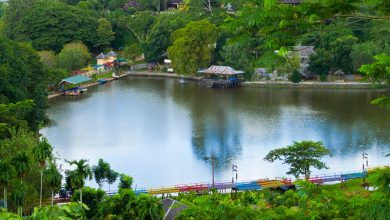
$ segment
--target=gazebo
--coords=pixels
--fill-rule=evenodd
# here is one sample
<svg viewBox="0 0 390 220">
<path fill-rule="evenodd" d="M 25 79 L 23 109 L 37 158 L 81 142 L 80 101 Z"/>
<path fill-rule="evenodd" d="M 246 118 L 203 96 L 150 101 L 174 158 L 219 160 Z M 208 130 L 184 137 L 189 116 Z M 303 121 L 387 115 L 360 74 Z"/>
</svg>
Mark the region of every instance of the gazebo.
<svg viewBox="0 0 390 220">
<path fill-rule="evenodd" d="M 229 66 L 218 66 L 214 65 L 206 69 L 198 71 L 198 73 L 205 76 L 205 77 L 198 82 L 202 86 L 218 88 L 231 88 L 239 86 L 240 84 L 239 76 L 243 74 L 245 72 L 243 71 L 235 70 L 235 69 Z"/>
<path fill-rule="evenodd" d="M 69 77 L 62 80 L 60 81 L 62 82 L 58 83 L 62 85 L 62 90 L 63 90 L 65 95 L 77 95 L 84 90 L 80 88 L 80 86 L 81 84 L 87 82 L 91 80 L 91 78 L 81 75 L 77 75 L 75 76 Z"/>
</svg>

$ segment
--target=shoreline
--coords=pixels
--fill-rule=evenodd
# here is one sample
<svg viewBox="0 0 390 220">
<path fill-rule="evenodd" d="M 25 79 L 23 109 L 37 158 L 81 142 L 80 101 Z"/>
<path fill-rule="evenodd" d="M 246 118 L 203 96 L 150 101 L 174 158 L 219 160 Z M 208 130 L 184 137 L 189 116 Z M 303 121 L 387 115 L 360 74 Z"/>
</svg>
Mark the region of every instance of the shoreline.
<svg viewBox="0 0 390 220">
<path fill-rule="evenodd" d="M 389 90 L 386 88 L 374 88 L 374 85 L 372 83 L 364 82 L 325 82 L 307 81 L 298 83 L 294 83 L 287 81 L 251 81 L 249 82 L 242 82 L 240 87 L 259 88 L 289 88 L 312 89 L 361 89 L 384 90 Z M 128 76 L 143 77 L 150 77 L 173 78 L 180 78 L 188 80 L 197 81 L 202 78 L 194 76 L 181 76 L 174 73 L 151 72 L 147 71 L 131 72 L 133 71 L 126 71 L 125 73 L 119 76 L 118 75 L 118 79 Z M 56 92 L 56 93 L 48 95 L 48 99 L 54 98 L 62 95 L 62 92 Z M 86 88 L 98 85 L 100 84 L 97 82 L 87 84 L 82 86 Z M 117 79 L 110 76 L 110 78 L 106 78 L 107 82 L 113 81 Z"/>
</svg>

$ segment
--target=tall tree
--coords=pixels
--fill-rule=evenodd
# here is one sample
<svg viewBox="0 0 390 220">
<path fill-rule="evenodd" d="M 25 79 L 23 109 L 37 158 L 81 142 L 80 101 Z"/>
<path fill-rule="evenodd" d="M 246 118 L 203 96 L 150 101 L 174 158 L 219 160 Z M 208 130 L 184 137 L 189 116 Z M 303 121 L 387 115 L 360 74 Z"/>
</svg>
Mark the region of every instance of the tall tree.
<svg viewBox="0 0 390 220">
<path fill-rule="evenodd" d="M 218 35 L 218 31 L 217 27 L 213 24 L 206 20 L 200 20 L 202 21 L 191 22 L 187 24 L 184 28 L 179 29 L 172 34 L 173 45 L 168 48 L 168 55 L 172 60 L 172 64 L 174 69 L 178 74 L 185 75 L 193 75 L 197 73 L 199 67 L 208 67 L 211 63 L 212 53 L 215 47 L 216 42 Z"/>
<path fill-rule="evenodd" d="M 82 68 L 86 66 L 91 58 L 91 54 L 90 54 L 88 49 L 83 43 L 79 42 L 74 42 L 76 43 L 67 43 L 58 55 L 58 59 L 59 67 L 60 67 L 68 71 L 77 70 Z"/>
<path fill-rule="evenodd" d="M 5 38 L 0 38 L 0 51 L 2 51 L 2 55 L 0 57 L 0 103 L 13 103 L 25 100 L 26 99 L 31 99 L 35 102 L 32 110 L 25 118 L 30 128 L 35 131 L 39 130 L 40 125 L 44 124 L 47 120 L 45 113 L 45 110 L 47 106 L 47 85 L 45 79 L 47 75 L 43 68 L 38 55 L 30 46 L 23 44 L 19 44 Z"/>
<path fill-rule="evenodd" d="M 45 177 L 51 189 L 51 206 L 53 206 L 54 194 L 54 189 L 59 189 L 57 188 L 61 187 L 62 176 L 56 163 L 54 162 L 56 161 L 51 160 L 46 170 L 44 171 Z"/>
<path fill-rule="evenodd" d="M 282 160 L 284 164 L 290 165 L 290 170 L 286 173 L 291 174 L 298 178 L 302 174 L 304 175 L 306 180 L 309 179 L 311 173 L 310 168 L 313 167 L 317 169 L 322 169 L 327 168 L 325 163 L 321 161 L 321 158 L 327 155 L 331 155 L 329 150 L 324 146 L 322 142 L 304 141 L 299 142 L 295 142 L 291 145 L 286 147 L 273 150 L 268 153 L 264 159 L 265 160 L 272 163 L 277 160 Z"/>
<path fill-rule="evenodd" d="M 110 21 L 109 21 L 105 18 L 100 18 L 98 21 L 98 26 L 96 32 L 96 39 L 94 42 L 94 47 L 96 48 L 100 51 L 104 51 L 106 49 L 110 47 L 111 43 L 114 39 L 115 38 L 115 34 L 112 30 L 112 27 Z"/>
<path fill-rule="evenodd" d="M 90 167 L 87 163 L 87 160 L 83 159 L 82 159 L 78 161 L 75 160 L 71 161 L 67 161 L 70 165 L 74 165 L 77 167 L 73 170 L 71 170 L 67 172 L 67 173 L 69 177 L 71 186 L 74 188 L 79 189 L 80 195 L 80 202 L 82 202 L 82 188 L 84 187 L 85 183 L 85 179 L 87 179 L 87 177 L 90 181 L 92 178 L 92 172 Z"/>
<path fill-rule="evenodd" d="M 52 158 L 52 153 L 53 149 L 51 145 L 48 142 L 47 138 L 42 138 L 42 139 L 33 149 L 33 155 L 35 160 L 39 163 L 40 171 L 40 208 L 42 205 L 42 198 L 43 180 L 43 172 L 45 168 L 46 164 L 46 161 Z"/>
<path fill-rule="evenodd" d="M 12 166 L 6 161 L 0 160 L 0 171 L 1 169 L 0 176 L 0 185 L 2 185 L 4 189 L 4 193 L 3 197 L 4 203 L 4 207 L 7 211 L 8 206 L 7 205 L 7 187 L 13 177 L 14 173 L 14 170 Z"/>
<path fill-rule="evenodd" d="M 10 38 L 19 41 L 27 41 L 31 42 L 34 48 L 38 50 L 53 50 L 58 52 L 67 43 L 77 41 L 81 41 L 92 47 L 93 41 L 96 39 L 95 36 L 97 25 L 97 21 L 88 13 L 90 12 L 56 1 L 39 1 L 27 9 L 20 17 L 16 23 L 9 27 L 10 31 L 14 34 Z"/>
</svg>

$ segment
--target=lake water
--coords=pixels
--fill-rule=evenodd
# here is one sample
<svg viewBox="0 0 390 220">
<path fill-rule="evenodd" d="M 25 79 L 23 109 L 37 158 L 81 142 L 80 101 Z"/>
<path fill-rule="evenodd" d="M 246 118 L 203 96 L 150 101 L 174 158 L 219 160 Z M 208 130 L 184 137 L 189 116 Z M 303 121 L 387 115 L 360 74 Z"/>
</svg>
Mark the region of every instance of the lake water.
<svg viewBox="0 0 390 220">
<path fill-rule="evenodd" d="M 110 163 L 116 171 L 133 176 L 137 187 L 165 186 L 179 184 L 211 181 L 211 158 L 215 158 L 215 180 L 231 181 L 232 175 L 231 167 L 233 163 L 238 166 L 238 180 L 247 180 L 285 176 L 288 167 L 280 162 L 272 164 L 264 161 L 264 157 L 270 150 L 288 145 L 294 141 L 307 140 L 322 141 L 332 152 L 333 156 L 324 159 L 331 170 L 313 171 L 317 174 L 359 170 L 362 166 L 362 152 L 368 152 L 369 165 L 390 163 L 390 158 L 384 158 L 385 154 L 390 153 L 390 113 L 368 103 L 374 98 L 380 96 L 380 92 L 368 90 L 292 89 L 241 88 L 230 90 L 201 88 L 194 82 L 185 85 L 179 84 L 173 79 L 142 78 L 127 77 L 91 88 L 79 97 L 58 97 L 49 101 L 48 115 L 53 122 L 40 132 L 48 138 L 60 156 L 69 160 L 85 158 L 93 165 L 101 158 Z"/>
</svg>

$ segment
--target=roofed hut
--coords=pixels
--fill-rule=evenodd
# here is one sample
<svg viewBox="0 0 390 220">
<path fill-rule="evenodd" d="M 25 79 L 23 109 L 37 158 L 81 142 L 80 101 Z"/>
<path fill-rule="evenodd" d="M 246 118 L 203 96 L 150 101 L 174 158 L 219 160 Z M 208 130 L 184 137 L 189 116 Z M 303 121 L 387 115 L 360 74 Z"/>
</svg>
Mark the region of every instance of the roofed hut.
<svg viewBox="0 0 390 220">
<path fill-rule="evenodd" d="M 207 69 L 202 70 L 197 72 L 200 74 L 206 76 L 199 81 L 199 85 L 207 87 L 220 88 L 232 88 L 236 87 L 240 85 L 240 81 L 239 77 L 244 73 L 243 71 L 239 71 L 229 66 L 217 66 L 213 65 Z"/>
<path fill-rule="evenodd" d="M 336 77 L 337 80 L 344 80 L 345 74 L 342 70 L 338 69 L 340 70 L 338 70 L 332 74 Z"/>
</svg>

